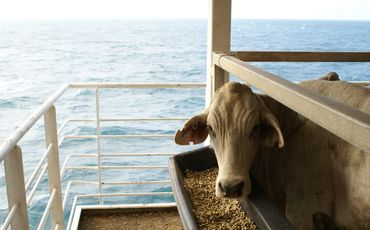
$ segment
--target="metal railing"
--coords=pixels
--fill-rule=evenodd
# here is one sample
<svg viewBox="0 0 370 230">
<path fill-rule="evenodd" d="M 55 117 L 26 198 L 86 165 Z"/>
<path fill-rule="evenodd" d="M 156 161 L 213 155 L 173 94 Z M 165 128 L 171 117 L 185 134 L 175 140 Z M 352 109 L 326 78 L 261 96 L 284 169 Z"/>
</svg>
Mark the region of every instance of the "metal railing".
<svg viewBox="0 0 370 230">
<path fill-rule="evenodd" d="M 370 153 L 370 115 L 357 109 L 350 107 L 314 92 L 301 86 L 245 62 L 247 61 L 258 62 L 370 62 L 370 52 L 282 52 L 241 51 L 228 53 L 220 52 L 213 52 L 212 61 L 213 70 L 212 75 L 213 93 L 223 84 L 228 81 L 228 73 L 232 74 L 246 82 L 246 83 L 259 89 L 269 96 L 302 115 L 334 134 L 359 148 L 365 152 Z M 355 82 L 356 84 L 368 86 L 370 82 Z"/>
<path fill-rule="evenodd" d="M 167 169 L 167 165 L 128 166 L 124 165 L 101 165 L 101 158 L 162 156 L 168 157 L 174 154 L 158 152 L 146 153 L 102 153 L 100 140 L 107 138 L 117 138 L 121 139 L 134 138 L 169 138 L 173 136 L 167 134 L 113 135 L 101 134 L 100 126 L 102 122 L 135 121 L 151 122 L 156 121 L 184 121 L 188 118 L 126 118 L 116 117 L 100 118 L 99 89 L 104 88 L 174 88 L 178 89 L 182 88 L 191 89 L 206 87 L 204 83 L 135 83 L 130 84 L 122 83 L 73 83 L 61 87 L 44 103 L 0 145 L 0 163 L 4 162 L 5 174 L 9 211 L 1 229 L 5 230 L 11 225 L 13 229 L 28 229 L 28 209 L 46 171 L 48 171 L 49 187 L 49 198 L 37 229 L 43 229 L 50 213 L 53 229 L 65 229 L 64 216 L 67 201 L 71 194 L 71 188 L 76 185 L 90 185 L 98 187 L 98 193 L 74 195 L 69 219 L 66 229 L 70 229 L 72 217 L 79 199 L 96 198 L 103 204 L 104 198 L 111 197 L 172 196 L 172 192 L 145 192 L 123 193 L 104 193 L 102 186 L 140 185 L 161 185 L 170 184 L 170 180 L 126 181 L 102 181 L 101 170 L 142 170 Z M 344 124 L 349 124 L 358 132 L 362 132 L 365 138 L 369 137 L 370 123 L 369 116 L 351 108 L 346 108 L 342 111 L 342 106 L 334 102 L 301 89 L 302 87 L 252 66 L 238 59 L 234 55 L 215 53 L 213 57 L 215 68 L 221 67 L 244 80 L 248 83 L 262 90 L 269 95 L 318 123 L 323 122 L 310 111 L 295 107 L 297 100 L 301 100 L 305 103 L 313 103 L 312 107 L 316 109 L 322 108 L 327 116 L 334 116 L 337 122 L 338 117 L 342 117 Z M 55 106 L 54 105 L 66 90 L 74 88 L 90 88 L 95 89 L 95 105 L 96 113 L 94 119 L 74 118 L 65 120 L 57 130 Z M 44 116 L 46 149 L 29 178 L 25 181 L 24 177 L 22 159 L 22 151 L 17 144 L 36 122 Z M 97 140 L 96 153 L 71 153 L 67 155 L 60 169 L 59 154 L 59 147 L 68 139 L 93 139 Z M 91 170 L 97 172 L 98 181 L 78 180 L 69 180 L 63 193 L 61 181 L 67 170 Z M 96 126 L 96 135 L 62 135 L 63 131 L 68 124 L 77 122 L 91 123 Z M 368 152 L 368 142 L 364 142 L 359 136 L 350 136 L 340 133 L 341 137 Z M 69 165 L 72 158 L 97 158 L 97 166 Z M 330 123 L 323 126 L 335 133 L 337 129 Z M 369 86 L 370 82 L 354 82 L 359 85 Z M 219 68 L 218 74 L 224 75 Z M 279 92 L 277 96 L 274 92 Z"/>
<path fill-rule="evenodd" d="M 7 195 L 9 212 L 0 230 L 8 229 L 10 225 L 13 230 L 29 228 L 28 209 L 46 171 L 48 171 L 49 191 L 50 195 L 37 229 L 43 229 L 50 213 L 52 224 L 52 229 L 65 229 L 64 210 L 73 185 L 83 184 L 97 186 L 99 193 L 91 194 L 82 194 L 74 196 L 70 216 L 72 217 L 77 203 L 78 199 L 94 197 L 100 199 L 100 204 L 104 203 L 103 197 L 112 197 L 171 196 L 173 192 L 145 192 L 123 193 L 104 193 L 102 187 L 104 186 L 156 184 L 170 184 L 170 180 L 134 181 L 102 181 L 101 170 L 142 170 L 167 169 L 167 165 L 130 166 L 110 165 L 101 165 L 101 158 L 162 156 L 169 157 L 175 153 L 163 153 L 159 152 L 149 153 L 101 153 L 101 138 L 169 138 L 174 135 L 155 134 L 125 135 L 105 135 L 101 134 L 100 126 L 101 122 L 133 121 L 143 121 L 147 122 L 160 121 L 184 121 L 186 118 L 122 118 L 118 117 L 112 118 L 100 118 L 99 89 L 109 89 L 125 88 L 136 89 L 170 88 L 175 89 L 196 89 L 206 87 L 205 83 L 71 83 L 60 88 L 20 125 L 0 146 L 0 163 L 4 162 Z M 54 105 L 67 89 L 90 88 L 95 89 L 95 105 L 96 113 L 94 119 L 68 119 L 57 129 L 56 114 Z M 22 159 L 22 151 L 18 144 L 23 137 L 43 116 L 44 118 L 46 149 L 30 176 L 25 182 Z M 72 153 L 67 155 L 60 170 L 59 153 L 59 148 L 66 139 L 87 139 L 93 138 L 97 140 L 96 153 L 92 154 L 84 154 Z M 98 181 L 78 180 L 69 180 L 65 190 L 63 194 L 61 182 L 67 170 L 97 170 Z M 83 122 L 94 123 L 96 127 L 96 135 L 61 135 L 68 123 Z M 97 166 L 73 166 L 69 165 L 71 158 L 97 158 Z M 69 219 L 66 229 L 70 228 L 72 218 Z"/>
</svg>

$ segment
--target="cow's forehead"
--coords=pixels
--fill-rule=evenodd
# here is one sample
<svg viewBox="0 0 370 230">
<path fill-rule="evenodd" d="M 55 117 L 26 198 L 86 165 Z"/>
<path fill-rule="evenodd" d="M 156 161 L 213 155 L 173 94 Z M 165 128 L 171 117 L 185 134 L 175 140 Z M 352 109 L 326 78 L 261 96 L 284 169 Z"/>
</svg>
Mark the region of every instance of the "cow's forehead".
<svg viewBox="0 0 370 230">
<path fill-rule="evenodd" d="M 230 83 L 224 86 L 219 90 L 216 93 L 213 98 L 209 109 L 215 111 L 219 110 L 222 112 L 233 112 L 233 110 L 237 110 L 241 111 L 247 109 L 257 109 L 258 105 L 258 101 L 255 94 L 251 90 L 248 86 L 237 83 L 230 84 Z"/>
<path fill-rule="evenodd" d="M 259 102 L 254 94 L 250 91 L 240 90 L 242 91 L 228 90 L 224 90 L 222 91 L 218 91 L 214 97 L 209 108 L 208 122 L 209 124 L 216 123 L 218 127 L 222 123 L 230 125 L 235 123 L 236 124 L 242 124 L 240 123 L 247 120 L 252 121 L 248 117 L 252 114 L 258 114 L 254 112 L 259 110 L 260 107 Z"/>
</svg>

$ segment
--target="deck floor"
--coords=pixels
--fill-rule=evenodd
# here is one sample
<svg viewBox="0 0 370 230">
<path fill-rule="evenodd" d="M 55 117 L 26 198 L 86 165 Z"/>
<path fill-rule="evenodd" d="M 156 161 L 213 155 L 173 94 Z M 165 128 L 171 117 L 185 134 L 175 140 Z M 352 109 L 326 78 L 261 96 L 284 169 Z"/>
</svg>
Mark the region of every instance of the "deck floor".
<svg viewBox="0 0 370 230">
<path fill-rule="evenodd" d="M 153 211 L 143 210 L 141 211 L 137 211 L 133 213 L 96 213 L 82 214 L 80 220 L 78 228 L 80 230 L 119 230 L 123 230 L 130 229 L 128 230 L 151 229 L 171 229 L 178 230 L 183 229 L 181 221 L 179 216 L 177 210 L 169 210 Z"/>
</svg>

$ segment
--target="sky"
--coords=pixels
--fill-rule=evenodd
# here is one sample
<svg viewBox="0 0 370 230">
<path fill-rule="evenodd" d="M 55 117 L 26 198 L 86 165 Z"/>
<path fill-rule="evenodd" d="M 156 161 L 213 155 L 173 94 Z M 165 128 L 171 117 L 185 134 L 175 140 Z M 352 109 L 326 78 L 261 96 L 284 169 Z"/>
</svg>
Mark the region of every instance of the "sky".
<svg viewBox="0 0 370 230">
<path fill-rule="evenodd" d="M 115 19 L 138 18 L 207 18 L 208 14 L 208 0 L 0 0 L 0 20 L 26 20 L 31 19 L 36 20 L 85 19 Z M 237 18 L 260 19 L 318 19 L 341 20 L 370 20 L 370 0 L 233 0 L 232 18 Z"/>
</svg>

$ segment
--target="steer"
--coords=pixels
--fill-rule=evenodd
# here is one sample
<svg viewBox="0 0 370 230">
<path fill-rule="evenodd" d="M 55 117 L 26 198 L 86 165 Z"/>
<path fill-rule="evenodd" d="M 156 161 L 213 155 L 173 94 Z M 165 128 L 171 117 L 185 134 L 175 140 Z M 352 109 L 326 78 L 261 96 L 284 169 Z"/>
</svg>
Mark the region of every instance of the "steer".
<svg viewBox="0 0 370 230">
<path fill-rule="evenodd" d="M 195 116 L 186 122 L 183 128 L 176 133 L 175 142 L 181 145 L 202 143 L 209 135 L 214 149 L 219 167 L 219 171 L 216 182 L 216 195 L 220 197 L 239 198 L 244 198 L 251 192 L 251 180 L 248 173 L 253 172 L 259 182 L 268 194 L 298 229 L 344 228 L 355 229 L 370 229 L 370 154 L 363 152 L 290 109 L 269 97 L 265 95 L 256 94 L 246 85 L 234 82 L 230 82 L 221 87 L 215 94 L 209 107 L 202 113 Z M 302 82 L 301 85 L 321 94 L 370 114 L 370 90 L 362 87 L 339 81 L 337 74 L 331 73 L 319 80 Z"/>
</svg>

